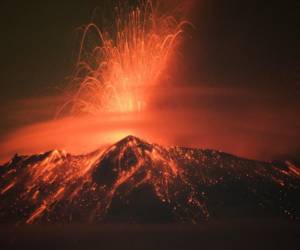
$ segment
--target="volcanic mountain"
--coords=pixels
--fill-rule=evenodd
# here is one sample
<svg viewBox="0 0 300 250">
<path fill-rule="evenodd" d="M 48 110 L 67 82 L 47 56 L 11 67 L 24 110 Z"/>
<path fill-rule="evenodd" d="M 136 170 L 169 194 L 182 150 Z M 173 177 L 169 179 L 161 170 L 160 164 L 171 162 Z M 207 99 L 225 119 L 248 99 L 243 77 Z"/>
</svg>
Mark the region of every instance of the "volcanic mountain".
<svg viewBox="0 0 300 250">
<path fill-rule="evenodd" d="M 133 136 L 129 136 L 104 150 L 98 150 L 89 154 L 75 156 L 59 150 L 54 150 L 41 154 L 29 156 L 22 156 L 16 155 L 11 161 L 0 167 L 0 223 L 16 222 L 37 223 L 49 222 L 54 223 L 88 222 L 93 223 L 101 222 L 150 223 L 188 222 L 196 223 L 211 218 L 222 218 L 285 217 L 289 219 L 298 219 L 300 215 L 300 173 L 299 162 L 263 162 L 244 159 L 225 153 L 212 150 L 208 150 L 179 147 L 166 147 L 156 144 L 152 144 Z"/>
</svg>

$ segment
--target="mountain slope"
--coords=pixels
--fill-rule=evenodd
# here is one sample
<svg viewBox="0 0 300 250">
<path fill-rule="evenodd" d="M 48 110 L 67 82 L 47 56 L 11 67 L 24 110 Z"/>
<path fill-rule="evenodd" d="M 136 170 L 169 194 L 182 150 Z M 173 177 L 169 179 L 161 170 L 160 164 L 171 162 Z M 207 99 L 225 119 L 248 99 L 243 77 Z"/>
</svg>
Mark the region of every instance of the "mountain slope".
<svg viewBox="0 0 300 250">
<path fill-rule="evenodd" d="M 300 203 L 298 198 L 300 193 L 300 171 L 299 164 L 294 162 L 260 162 L 240 158 L 224 153 L 211 150 L 206 150 L 177 147 L 168 148 L 155 144 L 148 143 L 136 137 L 129 136 L 103 151 L 99 150 L 86 155 L 74 156 L 62 151 L 54 150 L 43 154 L 30 156 L 16 156 L 9 162 L 0 168 L 0 222 L 24 222 L 28 223 L 49 222 L 127 222 L 163 223 L 183 221 L 194 223 L 211 218 L 257 217 L 284 217 L 297 220 L 300 215 Z"/>
</svg>

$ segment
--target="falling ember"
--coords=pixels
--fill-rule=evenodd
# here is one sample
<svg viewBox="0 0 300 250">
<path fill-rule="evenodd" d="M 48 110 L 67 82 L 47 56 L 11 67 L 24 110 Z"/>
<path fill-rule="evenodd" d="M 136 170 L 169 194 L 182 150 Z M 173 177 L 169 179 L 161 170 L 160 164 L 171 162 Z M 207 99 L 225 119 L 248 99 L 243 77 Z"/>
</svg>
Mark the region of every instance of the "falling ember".
<svg viewBox="0 0 300 250">
<path fill-rule="evenodd" d="M 53 150 L 45 153 L 30 155 L 17 155 L 0 167 L 0 223 L 21 222 L 29 224 L 43 222 L 59 223 L 104 222 L 124 221 L 129 222 L 190 222 L 195 223 L 212 218 L 233 218 L 232 214 L 248 217 L 276 216 L 295 220 L 300 218 L 300 205 L 298 201 L 300 190 L 300 164 L 296 161 L 280 161 L 266 162 L 250 160 L 217 151 L 183 147 L 169 147 L 145 141 L 129 134 L 143 133 L 150 137 L 171 137 L 175 134 L 181 134 L 179 138 L 186 136 L 193 130 L 202 130 L 197 124 L 211 120 L 208 113 L 193 109 L 163 110 L 148 109 L 154 96 L 156 103 L 169 95 L 159 96 L 154 90 L 156 86 L 164 83 L 165 76 L 174 62 L 177 49 L 187 22 L 161 11 L 155 0 L 140 0 L 135 7 L 128 7 L 120 0 L 112 29 L 103 29 L 92 23 L 84 28 L 76 71 L 72 81 L 69 101 L 63 106 L 61 111 L 71 112 L 74 116 L 36 125 L 16 134 L 17 139 L 8 145 L 30 145 L 31 141 L 39 143 L 35 147 L 41 147 L 41 141 L 47 141 L 47 148 L 63 139 L 61 143 L 81 151 L 79 155 L 63 150 Z M 91 35 L 96 33 L 98 42 L 93 48 L 88 47 Z M 184 123 L 187 116 L 194 117 L 196 113 L 205 119 Z M 91 144 L 99 149 L 89 153 L 85 153 Z M 170 94 L 180 92 L 174 88 Z M 220 119 L 210 124 L 224 122 Z M 223 143 L 224 139 L 214 136 Z M 85 114 L 94 116 L 76 116 Z M 187 93 L 190 99 L 190 89 Z M 147 110 L 141 114 L 135 114 Z"/>
<path fill-rule="evenodd" d="M 110 220 L 111 216 L 125 216 L 126 220 L 130 222 L 132 216 L 138 221 L 148 220 L 144 213 L 139 214 L 139 208 L 150 214 L 160 212 L 167 215 L 168 222 L 177 222 L 184 221 L 196 223 L 214 216 L 216 212 L 224 216 L 233 199 L 237 201 L 241 209 L 245 209 L 244 213 L 252 215 L 253 209 L 260 214 L 275 214 L 292 219 L 299 219 L 299 213 L 297 199 L 300 187 L 299 183 L 300 173 L 299 166 L 294 162 L 262 162 L 243 159 L 217 151 L 175 147 L 166 147 L 156 144 L 151 144 L 134 136 L 129 136 L 104 150 L 95 151 L 89 154 L 75 156 L 62 151 L 55 150 L 41 155 L 23 156 L 16 156 L 9 162 L 1 167 L 0 178 L 0 221 L 9 222 L 11 219 L 29 224 L 41 222 L 101 222 Z M 154 204 L 161 204 L 155 207 L 156 212 L 148 208 Z M 249 212 L 242 204 L 248 204 L 250 208 Z"/>
<path fill-rule="evenodd" d="M 141 0 L 138 6 L 130 8 L 123 3 L 119 4 L 116 9 L 116 17 L 113 25 L 116 32 L 107 29 L 99 28 L 96 24 L 92 23 L 85 27 L 82 39 L 77 69 L 72 84 L 72 89 L 75 85 L 75 90 L 70 99 L 63 108 L 70 107 L 73 114 L 97 114 L 100 112 L 137 112 L 145 109 L 149 96 L 150 87 L 157 85 L 160 78 L 167 67 L 178 45 L 186 21 L 179 20 L 172 16 L 164 13 L 160 13 L 159 4 L 154 4 L 154 1 L 146 0 Z M 97 33 L 98 44 L 90 51 L 87 48 L 87 43 L 93 31 Z"/>
</svg>

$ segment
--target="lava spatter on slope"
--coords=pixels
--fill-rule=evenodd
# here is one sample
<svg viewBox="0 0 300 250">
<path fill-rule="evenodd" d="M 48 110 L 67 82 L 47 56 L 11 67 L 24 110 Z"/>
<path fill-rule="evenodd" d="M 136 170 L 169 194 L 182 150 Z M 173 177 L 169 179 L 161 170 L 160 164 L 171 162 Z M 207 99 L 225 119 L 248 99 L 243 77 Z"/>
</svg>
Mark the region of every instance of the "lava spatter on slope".
<svg viewBox="0 0 300 250">
<path fill-rule="evenodd" d="M 102 153 L 100 150 L 84 156 L 73 156 L 61 151 L 55 150 L 43 154 L 29 157 L 25 156 L 15 156 L 12 161 L 2 167 L 1 190 L 2 195 L 1 204 L 1 212 L 6 211 L 4 220 L 8 220 L 15 219 L 24 221 L 24 218 L 28 224 L 40 219 L 51 221 L 67 220 L 66 214 L 61 214 L 68 206 L 73 207 L 81 206 L 81 200 L 77 198 L 79 194 L 84 197 L 85 193 L 93 189 L 94 185 L 90 178 L 94 163 Z M 10 185 L 10 189 L 6 188 Z"/>
<path fill-rule="evenodd" d="M 107 188 L 109 196 L 106 206 L 106 213 L 110 209 L 117 212 L 121 217 L 130 218 L 135 217 L 139 212 L 135 206 L 136 202 L 148 212 L 147 219 L 145 219 L 145 214 L 138 220 L 157 221 L 163 213 L 168 218 L 170 213 L 173 215 L 171 220 L 196 221 L 202 218 L 208 218 L 209 215 L 205 203 L 202 202 L 201 195 L 197 193 L 193 185 L 185 176 L 184 169 L 180 167 L 167 149 L 155 144 L 150 144 L 135 137 L 129 136 L 118 143 L 103 156 L 94 173 L 94 179 L 99 185 L 103 185 Z M 147 197 L 137 197 L 135 192 L 148 193 Z M 152 216 L 149 209 L 152 205 L 157 209 Z M 143 200 L 147 200 L 146 205 Z"/>
<path fill-rule="evenodd" d="M 177 147 L 168 148 L 155 144 L 148 143 L 136 137 L 129 136 L 105 150 L 99 150 L 89 154 L 80 156 L 74 156 L 62 151 L 55 150 L 42 154 L 30 156 L 16 156 L 9 162 L 0 168 L 0 222 L 24 222 L 28 223 L 47 222 L 148 222 L 152 223 L 169 222 L 197 222 L 211 218 L 246 217 L 286 217 L 292 219 L 298 219 L 300 212 L 300 205 L 298 199 L 300 192 L 300 170 L 299 165 L 293 162 L 260 162 L 240 158 L 224 153 L 211 150 L 206 150 Z"/>
</svg>

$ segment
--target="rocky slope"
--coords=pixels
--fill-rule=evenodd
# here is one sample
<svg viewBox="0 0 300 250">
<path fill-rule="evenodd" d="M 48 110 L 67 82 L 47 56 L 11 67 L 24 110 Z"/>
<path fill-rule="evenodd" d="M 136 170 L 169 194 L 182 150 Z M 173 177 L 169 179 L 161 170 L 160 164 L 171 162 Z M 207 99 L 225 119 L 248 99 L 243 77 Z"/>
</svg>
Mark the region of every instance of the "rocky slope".
<svg viewBox="0 0 300 250">
<path fill-rule="evenodd" d="M 86 155 L 74 156 L 62 151 L 55 150 L 42 154 L 30 156 L 16 156 L 9 162 L 0 168 L 0 223 L 16 222 L 37 223 L 42 222 L 61 223 L 82 222 L 87 223 L 108 222 L 129 223 L 133 222 L 150 223 L 188 222 L 196 223 L 210 218 L 271 217 L 284 217 L 290 219 L 298 219 L 300 215 L 300 172 L 299 163 L 290 161 L 282 162 L 262 162 L 244 159 L 228 154 L 211 150 L 207 150 L 176 147 L 167 148 L 156 144 L 151 144 L 133 136 L 129 136 L 105 150 L 99 150 Z"/>
</svg>

